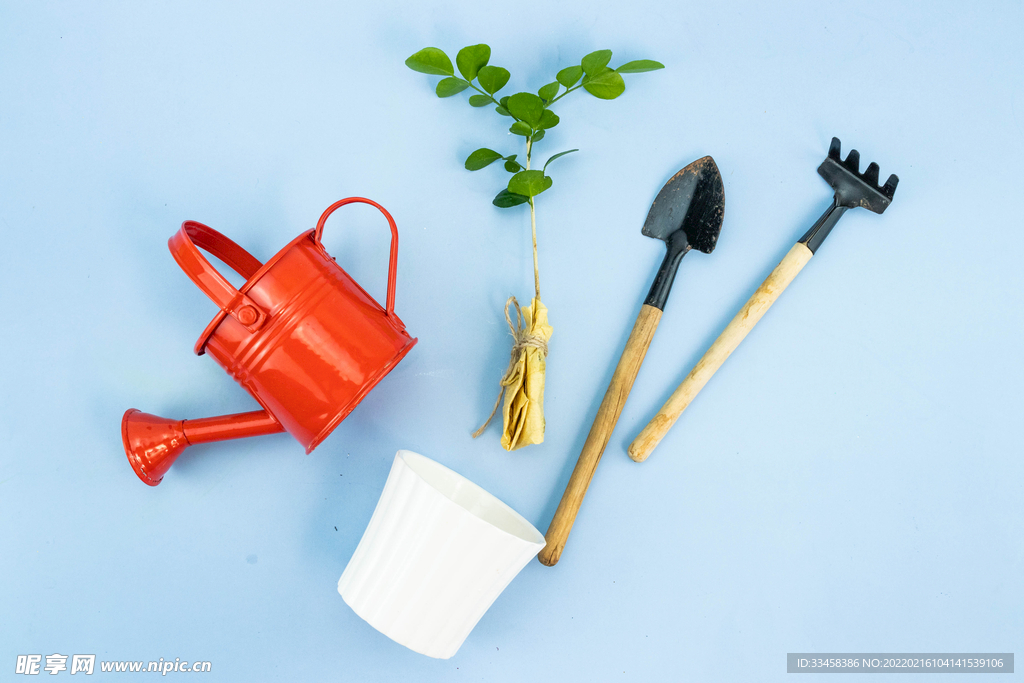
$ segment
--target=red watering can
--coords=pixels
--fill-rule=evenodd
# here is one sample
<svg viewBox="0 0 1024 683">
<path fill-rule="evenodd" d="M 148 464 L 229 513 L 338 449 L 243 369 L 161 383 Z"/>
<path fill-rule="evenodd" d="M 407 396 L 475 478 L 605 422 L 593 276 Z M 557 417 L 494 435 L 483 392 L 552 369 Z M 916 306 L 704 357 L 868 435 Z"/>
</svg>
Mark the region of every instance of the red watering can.
<svg viewBox="0 0 1024 683">
<path fill-rule="evenodd" d="M 172 420 L 130 409 L 124 415 L 121 428 L 123 444 L 129 461 L 141 480 L 154 487 L 188 445 L 288 431 L 311 453 L 356 406 L 369 391 L 407 354 L 417 340 L 410 337 L 394 309 L 398 242 L 397 226 L 391 215 L 379 204 L 364 198 L 352 197 L 335 202 L 322 214 L 315 229 L 303 233 L 264 264 L 219 232 L 194 221 L 186 221 L 168 243 L 172 256 L 186 274 L 220 309 L 195 344 L 196 355 L 207 353 L 256 399 L 264 410 L 192 420 Z M 391 239 L 386 306 L 382 308 L 331 257 L 320 242 L 325 221 L 339 207 L 355 202 L 370 204 L 381 211 L 390 225 Z M 237 290 L 200 254 L 199 247 L 218 258 L 247 280 Z"/>
</svg>

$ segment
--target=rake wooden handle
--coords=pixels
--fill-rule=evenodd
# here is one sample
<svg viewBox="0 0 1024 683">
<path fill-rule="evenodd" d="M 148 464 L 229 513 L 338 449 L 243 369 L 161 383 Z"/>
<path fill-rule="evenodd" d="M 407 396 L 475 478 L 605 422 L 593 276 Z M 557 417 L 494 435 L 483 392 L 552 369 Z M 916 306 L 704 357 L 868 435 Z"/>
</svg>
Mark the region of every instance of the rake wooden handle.
<svg viewBox="0 0 1024 683">
<path fill-rule="evenodd" d="M 546 545 L 539 555 L 540 562 L 548 566 L 553 566 L 558 562 L 588 487 L 626 401 L 662 315 L 662 310 L 644 303 L 613 375 L 573 472 L 546 534 Z"/>
<path fill-rule="evenodd" d="M 813 253 L 803 242 L 797 242 L 732 320 L 655 416 L 628 447 L 629 456 L 636 462 L 643 462 L 657 446 L 686 408 L 811 258 Z"/>
</svg>

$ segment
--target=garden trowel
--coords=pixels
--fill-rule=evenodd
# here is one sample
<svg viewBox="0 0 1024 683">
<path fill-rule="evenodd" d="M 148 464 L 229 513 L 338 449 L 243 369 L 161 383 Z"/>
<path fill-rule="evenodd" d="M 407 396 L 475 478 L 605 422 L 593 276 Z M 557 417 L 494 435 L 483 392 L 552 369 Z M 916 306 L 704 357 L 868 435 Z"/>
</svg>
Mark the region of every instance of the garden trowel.
<svg viewBox="0 0 1024 683">
<path fill-rule="evenodd" d="M 552 567 L 559 559 L 590 482 L 616 424 L 658 325 L 679 265 L 685 255 L 693 249 L 710 254 L 715 247 L 724 216 L 724 189 L 721 176 L 713 158 L 706 156 L 688 165 L 673 176 L 657 195 L 642 230 L 644 235 L 662 240 L 666 243 L 667 252 L 626 344 L 572 475 L 546 534 L 547 545 L 539 554 L 540 562 Z"/>
</svg>

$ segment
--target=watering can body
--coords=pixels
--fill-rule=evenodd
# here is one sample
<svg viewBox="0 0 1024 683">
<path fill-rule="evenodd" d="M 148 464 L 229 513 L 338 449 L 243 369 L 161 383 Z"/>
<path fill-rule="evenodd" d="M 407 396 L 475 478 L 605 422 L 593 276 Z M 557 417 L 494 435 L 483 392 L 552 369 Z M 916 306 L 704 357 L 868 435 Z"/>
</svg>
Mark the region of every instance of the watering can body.
<svg viewBox="0 0 1024 683">
<path fill-rule="evenodd" d="M 262 411 L 195 420 L 168 420 L 134 410 L 127 411 L 122 421 L 122 437 L 129 461 L 140 478 L 149 485 L 157 485 L 183 448 L 196 443 L 287 431 L 309 452 L 316 448 L 416 343 L 394 311 L 398 237 L 395 222 L 383 207 L 365 198 L 349 198 L 335 203 L 325 211 L 315 229 L 302 233 L 264 264 L 220 233 L 195 221 L 186 221 L 168 243 L 172 254 L 187 276 L 221 308 L 196 342 L 195 353 L 209 355 L 260 403 Z M 350 277 L 325 250 L 320 240 L 326 218 L 336 209 L 354 201 L 376 206 L 387 218 L 392 231 L 387 300 L 383 307 Z M 246 279 L 237 290 L 200 254 L 200 248 L 214 255 Z"/>
</svg>

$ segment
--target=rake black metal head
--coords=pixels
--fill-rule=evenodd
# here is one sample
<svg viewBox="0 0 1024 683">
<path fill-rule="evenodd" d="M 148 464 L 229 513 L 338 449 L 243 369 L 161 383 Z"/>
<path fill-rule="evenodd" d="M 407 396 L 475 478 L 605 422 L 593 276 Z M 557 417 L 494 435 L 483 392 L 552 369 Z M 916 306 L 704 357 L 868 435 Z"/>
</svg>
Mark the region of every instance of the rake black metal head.
<svg viewBox="0 0 1024 683">
<path fill-rule="evenodd" d="M 804 243 L 814 254 L 846 209 L 861 207 L 879 214 L 883 213 L 892 201 L 899 179 L 897 175 L 891 174 L 883 186 L 878 186 L 879 168 L 877 163 L 871 162 L 862 174 L 859 170 L 860 156 L 858 150 L 851 150 L 844 161 L 840 158 L 841 144 L 839 138 L 833 137 L 827 157 L 818 168 L 818 173 L 836 190 L 833 203 L 799 242 Z"/>
<path fill-rule="evenodd" d="M 848 208 L 863 207 L 881 215 L 891 202 L 899 180 L 897 175 L 891 174 L 883 186 L 878 186 L 879 174 L 879 167 L 877 163 L 871 162 L 862 174 L 859 170 L 860 156 L 858 150 L 851 150 L 844 162 L 840 158 L 841 144 L 839 138 L 833 137 L 827 157 L 819 167 L 818 172 L 835 190 L 838 204 Z"/>
</svg>

